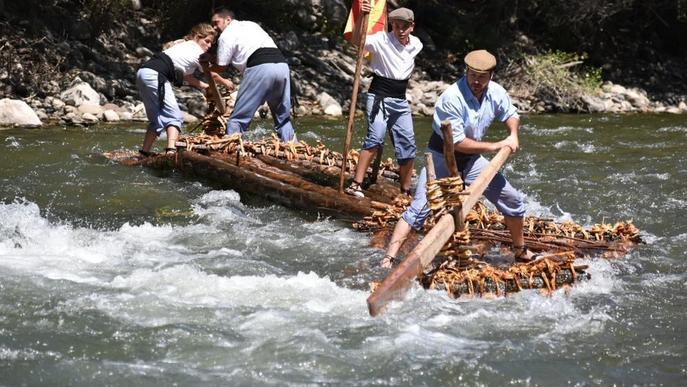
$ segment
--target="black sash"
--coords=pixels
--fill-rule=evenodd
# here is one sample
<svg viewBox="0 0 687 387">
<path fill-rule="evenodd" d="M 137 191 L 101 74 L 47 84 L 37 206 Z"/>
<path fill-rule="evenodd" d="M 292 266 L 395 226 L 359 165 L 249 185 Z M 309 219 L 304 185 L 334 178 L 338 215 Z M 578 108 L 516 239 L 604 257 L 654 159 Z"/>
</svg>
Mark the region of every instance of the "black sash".
<svg viewBox="0 0 687 387">
<path fill-rule="evenodd" d="M 161 52 L 156 54 L 149 60 L 142 65 L 141 68 L 149 68 L 156 71 L 158 74 L 158 97 L 161 110 L 164 106 L 165 88 L 164 86 L 166 81 L 170 81 L 174 85 L 178 87 L 182 86 L 183 82 L 183 74 L 176 72 L 174 65 L 170 57 L 166 54 Z"/>
<path fill-rule="evenodd" d="M 456 162 L 459 170 L 462 171 L 472 159 L 481 156 L 478 154 L 467 154 L 456 151 L 454 151 Z M 444 142 L 440 135 L 439 135 L 433 130 L 429 140 L 428 147 L 430 150 L 443 154 L 443 148 Z"/>
<path fill-rule="evenodd" d="M 393 98 L 406 99 L 406 91 L 408 83 L 408 79 L 404 80 L 396 80 L 384 77 L 374 74 L 373 79 L 369 88 L 368 93 L 371 93 L 381 97 L 389 97 Z"/>
<path fill-rule="evenodd" d="M 251 54 L 247 60 L 246 67 L 248 68 L 267 63 L 287 63 L 282 53 L 278 48 L 274 47 L 263 47 L 258 49 Z"/>
</svg>

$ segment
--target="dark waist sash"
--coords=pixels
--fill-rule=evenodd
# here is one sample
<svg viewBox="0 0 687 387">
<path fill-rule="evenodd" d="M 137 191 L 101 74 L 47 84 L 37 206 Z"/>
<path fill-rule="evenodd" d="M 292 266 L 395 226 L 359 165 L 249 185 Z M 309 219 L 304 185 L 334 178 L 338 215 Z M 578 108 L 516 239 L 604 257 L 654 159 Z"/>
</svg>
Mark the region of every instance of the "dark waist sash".
<svg viewBox="0 0 687 387">
<path fill-rule="evenodd" d="M 372 93 L 381 97 L 389 97 L 393 98 L 406 99 L 406 91 L 408 83 L 408 80 L 396 80 L 384 77 L 374 74 L 373 79 L 369 88 L 368 93 Z"/>
<path fill-rule="evenodd" d="M 149 68 L 156 71 L 158 74 L 158 96 L 160 108 L 162 108 L 164 104 L 165 90 L 165 82 L 168 81 L 178 87 L 182 86 L 183 82 L 183 74 L 177 72 L 171 59 L 166 53 L 156 53 L 153 57 L 142 65 L 141 68 Z"/>
<path fill-rule="evenodd" d="M 428 148 L 436 152 L 443 154 L 443 150 L 444 142 L 440 135 L 433 131 L 428 143 Z M 459 170 L 462 171 L 471 159 L 476 158 L 480 156 L 479 154 L 467 154 L 456 151 L 454 151 L 456 162 Z"/>
<path fill-rule="evenodd" d="M 278 48 L 272 47 L 264 47 L 258 49 L 251 54 L 247 60 L 246 68 L 248 68 L 262 64 L 269 63 L 287 63 L 282 53 Z"/>
</svg>

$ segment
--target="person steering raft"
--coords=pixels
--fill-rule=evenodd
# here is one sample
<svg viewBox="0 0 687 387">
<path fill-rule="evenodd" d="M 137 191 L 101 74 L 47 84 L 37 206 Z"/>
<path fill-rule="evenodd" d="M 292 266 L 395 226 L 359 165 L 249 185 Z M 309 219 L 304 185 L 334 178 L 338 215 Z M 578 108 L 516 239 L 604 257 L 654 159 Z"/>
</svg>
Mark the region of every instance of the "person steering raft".
<svg viewBox="0 0 687 387">
<path fill-rule="evenodd" d="M 437 178 L 448 177 L 449 173 L 443 153 L 444 140 L 441 130 L 442 121 L 450 121 L 453 137 L 453 148 L 459 172 L 466 185 L 472 184 L 489 162 L 481 153 L 496 152 L 504 147 L 508 147 L 515 153 L 519 148 L 519 116 L 506 91 L 502 86 L 491 80 L 497 63 L 496 58 L 486 50 L 476 50 L 465 55 L 466 74 L 442 93 L 436 103 L 432 126 L 433 130 L 427 149 L 432 155 Z M 525 208 L 522 194 L 513 187 L 499 171 L 491 181 L 484 193 L 487 198 L 504 216 L 504 222 L 512 238 L 512 246 L 516 260 L 525 261 L 533 259 L 534 255 L 524 244 L 523 227 Z M 382 267 L 391 267 L 394 262 L 400 246 L 412 229 L 420 230 L 430 213 L 426 193 L 427 170 L 423 168 L 420 174 L 414 199 L 397 223 L 385 255 L 381 263 Z M 510 134 L 505 139 L 495 142 L 482 141 L 493 120 L 502 121 Z"/>
</svg>

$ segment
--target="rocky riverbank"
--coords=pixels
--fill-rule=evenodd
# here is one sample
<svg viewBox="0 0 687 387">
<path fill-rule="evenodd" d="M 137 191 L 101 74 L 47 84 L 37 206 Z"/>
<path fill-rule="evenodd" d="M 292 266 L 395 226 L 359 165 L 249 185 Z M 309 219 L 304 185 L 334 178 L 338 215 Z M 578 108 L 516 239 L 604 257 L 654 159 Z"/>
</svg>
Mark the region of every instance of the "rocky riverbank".
<svg viewBox="0 0 687 387">
<path fill-rule="evenodd" d="M 134 12 L 135 17 L 98 36 L 88 44 L 75 40 L 61 40 L 48 32 L 42 39 L 26 40 L 21 30 L 6 23 L 0 23 L 3 34 L 0 44 L 4 49 L 0 61 L 0 126 L 39 126 L 45 123 L 56 123 L 62 125 L 91 125 L 103 122 L 146 121 L 145 112 L 135 87 L 135 74 L 137 67 L 161 47 L 156 25 L 144 13 Z M 354 50 L 349 46 L 316 32 L 299 35 L 292 31 L 281 33 L 270 31 L 289 61 L 299 104 L 295 111 L 298 116 L 315 115 L 338 117 L 347 114 L 355 65 Z M 674 96 L 667 100 L 654 100 L 643 90 L 606 82 L 598 92 L 577 96 L 575 108 L 562 110 L 583 113 L 687 113 L 687 96 Z M 415 116 L 431 116 L 437 98 L 458 76 L 461 61 L 439 61 L 420 60 L 410 82 L 407 96 Z M 496 78 L 508 88 L 517 107 L 524 113 L 540 113 L 562 111 L 559 104 L 539 95 L 529 94 L 518 87 L 517 79 Z M 176 94 L 188 122 L 192 122 L 206 114 L 206 102 L 201 92 L 183 86 Z M 363 75 L 362 90 L 366 89 L 371 79 L 368 72 Z M 430 56 L 433 42 L 425 41 Z M 429 75 L 443 74 L 438 81 Z M 65 73 L 60 68 L 70 68 Z"/>
</svg>

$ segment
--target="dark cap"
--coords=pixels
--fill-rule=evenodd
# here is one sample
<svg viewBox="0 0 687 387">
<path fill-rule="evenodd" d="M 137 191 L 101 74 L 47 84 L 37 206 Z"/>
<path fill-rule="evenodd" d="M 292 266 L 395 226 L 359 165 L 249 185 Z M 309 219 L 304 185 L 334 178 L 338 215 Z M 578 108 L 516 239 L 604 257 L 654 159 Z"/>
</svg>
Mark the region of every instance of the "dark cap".
<svg viewBox="0 0 687 387">
<path fill-rule="evenodd" d="M 471 69 L 478 72 L 490 72 L 495 68 L 497 63 L 495 58 L 492 54 L 485 50 L 477 50 L 469 52 L 465 57 L 464 61 L 467 66 Z"/>
<path fill-rule="evenodd" d="M 413 11 L 407 8 L 399 8 L 390 12 L 388 16 L 389 20 L 400 20 L 412 23 L 414 23 L 414 15 Z"/>
</svg>

